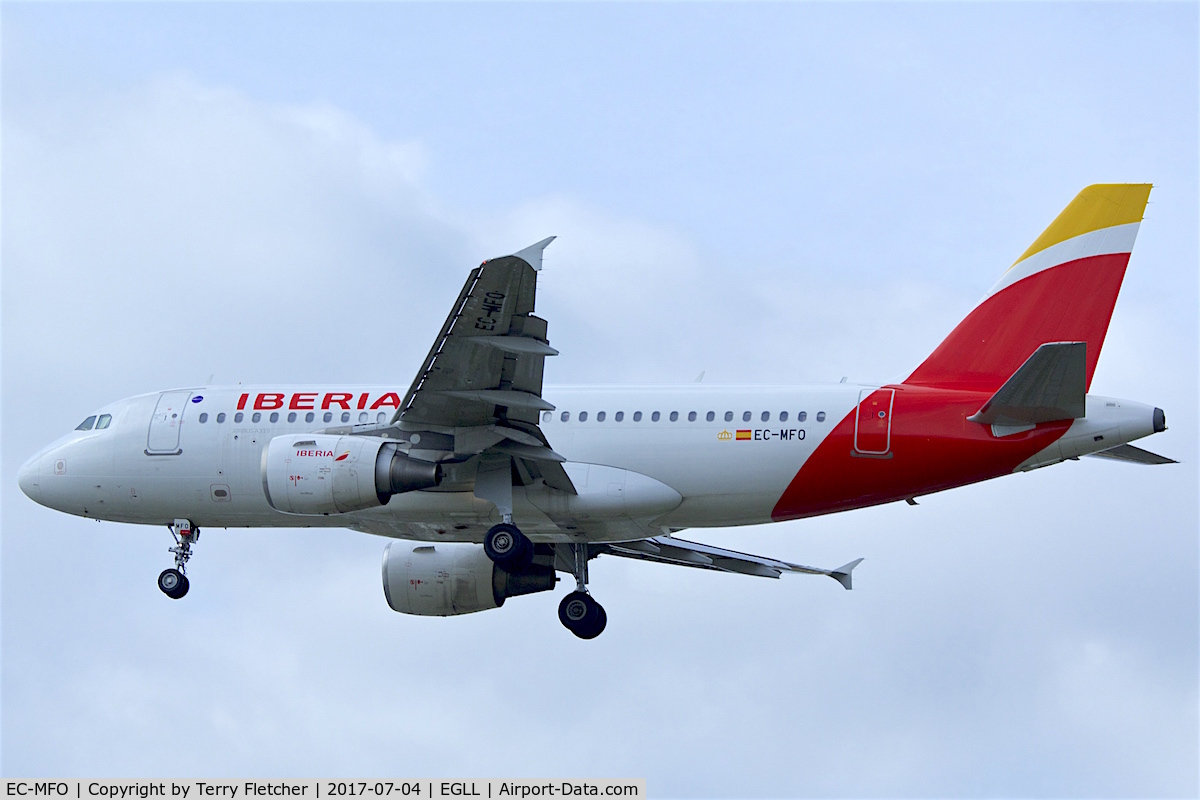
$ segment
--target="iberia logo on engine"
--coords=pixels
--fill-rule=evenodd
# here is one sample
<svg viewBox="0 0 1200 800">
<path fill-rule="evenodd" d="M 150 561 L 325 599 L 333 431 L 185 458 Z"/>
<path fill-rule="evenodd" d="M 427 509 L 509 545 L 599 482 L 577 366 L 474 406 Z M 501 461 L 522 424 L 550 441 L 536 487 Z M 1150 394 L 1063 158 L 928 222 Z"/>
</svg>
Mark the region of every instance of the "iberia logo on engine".
<svg viewBox="0 0 1200 800">
<path fill-rule="evenodd" d="M 330 457 L 334 455 L 333 451 L 308 449 L 303 450 L 296 450 L 296 457 Z"/>
</svg>

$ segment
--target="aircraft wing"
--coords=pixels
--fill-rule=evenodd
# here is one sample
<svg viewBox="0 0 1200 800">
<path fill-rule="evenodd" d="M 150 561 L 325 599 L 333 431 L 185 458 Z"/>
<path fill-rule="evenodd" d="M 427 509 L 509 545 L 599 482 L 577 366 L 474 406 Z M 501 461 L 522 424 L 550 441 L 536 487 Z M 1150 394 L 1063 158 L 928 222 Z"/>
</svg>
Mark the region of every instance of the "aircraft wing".
<svg viewBox="0 0 1200 800">
<path fill-rule="evenodd" d="M 555 237 L 550 237 L 512 255 L 489 260 L 472 271 L 416 377 L 389 424 L 403 431 L 420 431 L 423 442 L 409 437 L 414 452 L 428 448 L 431 459 L 462 459 L 485 452 L 519 459 L 528 475 L 543 477 L 550 486 L 574 493 L 575 489 L 561 466 L 563 458 L 552 450 L 538 425 L 540 413 L 555 408 L 542 398 L 544 358 L 558 353 L 548 343 L 546 321 L 534 315 L 537 273 L 541 269 L 543 251 Z"/>
<path fill-rule="evenodd" d="M 555 237 L 550 237 L 516 254 L 487 261 L 472 271 L 418 374 L 397 411 L 393 422 L 449 427 L 480 426 L 518 420 L 536 426 L 540 412 L 554 407 L 541 398 L 544 357 L 558 354 L 546 341 L 547 322 L 533 315 L 537 272 L 540 268 L 542 251 Z"/>
<path fill-rule="evenodd" d="M 720 571 L 775 578 L 786 572 L 828 576 L 834 578 L 847 590 L 851 589 L 851 573 L 863 559 L 859 558 L 833 570 L 811 567 L 692 542 L 669 536 L 661 536 L 638 541 L 600 545 L 600 552 L 622 557 Z"/>
</svg>

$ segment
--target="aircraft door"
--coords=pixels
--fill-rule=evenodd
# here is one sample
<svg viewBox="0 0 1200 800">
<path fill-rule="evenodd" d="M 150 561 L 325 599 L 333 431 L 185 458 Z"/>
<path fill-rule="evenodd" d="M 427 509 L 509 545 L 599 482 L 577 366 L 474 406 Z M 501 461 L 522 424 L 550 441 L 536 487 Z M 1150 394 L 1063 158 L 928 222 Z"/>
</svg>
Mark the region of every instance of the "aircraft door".
<svg viewBox="0 0 1200 800">
<path fill-rule="evenodd" d="M 185 407 L 192 393 L 188 391 L 163 392 L 159 398 L 149 426 L 147 447 L 145 451 L 147 455 L 177 455 L 182 452 L 179 446 L 181 424 Z"/>
<path fill-rule="evenodd" d="M 864 389 L 860 393 L 855 426 L 854 449 L 857 453 L 868 455 L 886 455 L 890 449 L 890 433 L 895 389 Z"/>
</svg>

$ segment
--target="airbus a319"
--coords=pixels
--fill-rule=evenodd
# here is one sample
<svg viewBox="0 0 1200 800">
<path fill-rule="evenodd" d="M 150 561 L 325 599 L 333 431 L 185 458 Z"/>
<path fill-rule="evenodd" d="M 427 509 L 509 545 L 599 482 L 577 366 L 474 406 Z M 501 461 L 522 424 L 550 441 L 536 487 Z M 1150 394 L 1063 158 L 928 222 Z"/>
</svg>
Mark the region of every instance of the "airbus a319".
<svg viewBox="0 0 1200 800">
<path fill-rule="evenodd" d="M 389 607 L 406 614 L 453 616 L 500 607 L 509 597 L 555 589 L 560 571 L 575 579 L 559 606 L 560 622 L 579 638 L 592 639 L 606 628 L 607 614 L 588 590 L 588 564 L 601 554 L 770 578 L 789 572 L 829 576 L 849 590 L 858 559 L 829 570 L 710 546 L 676 537 L 684 529 L 756 525 L 890 503 L 1089 455 L 1147 464 L 1172 463 L 1129 443 L 1166 429 L 1164 411 L 1142 403 L 1087 394 L 1151 189 L 1150 185 L 1114 184 L 1088 186 L 1074 199 L 932 354 L 901 383 L 789 386 L 543 387 L 544 359 L 557 354 L 535 309 L 537 275 L 548 240 L 474 268 L 410 386 L 190 386 L 128 398 L 99 409 L 20 468 L 19 486 L 33 500 L 52 509 L 100 520 L 169 527 L 175 564 L 159 575 L 159 589 L 176 600 L 188 592 L 187 564 L 203 527 L 339 527 L 391 538 L 383 553 L 382 584 Z"/>
</svg>

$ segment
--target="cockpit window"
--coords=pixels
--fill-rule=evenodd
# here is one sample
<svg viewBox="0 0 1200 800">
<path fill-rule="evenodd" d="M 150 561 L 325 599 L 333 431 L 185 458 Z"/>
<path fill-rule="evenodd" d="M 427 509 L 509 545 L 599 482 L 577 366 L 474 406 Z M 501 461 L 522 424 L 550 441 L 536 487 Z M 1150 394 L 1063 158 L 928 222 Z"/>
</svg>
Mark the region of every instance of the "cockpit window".
<svg viewBox="0 0 1200 800">
<path fill-rule="evenodd" d="M 108 414 L 104 414 L 99 417 L 95 426 L 97 430 L 106 429 L 110 425 L 112 417 Z"/>
<path fill-rule="evenodd" d="M 77 426 L 76 430 L 81 431 L 85 431 L 92 430 L 94 424 L 96 420 L 96 416 L 94 415 L 87 418 Z"/>
</svg>

